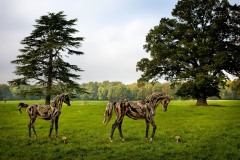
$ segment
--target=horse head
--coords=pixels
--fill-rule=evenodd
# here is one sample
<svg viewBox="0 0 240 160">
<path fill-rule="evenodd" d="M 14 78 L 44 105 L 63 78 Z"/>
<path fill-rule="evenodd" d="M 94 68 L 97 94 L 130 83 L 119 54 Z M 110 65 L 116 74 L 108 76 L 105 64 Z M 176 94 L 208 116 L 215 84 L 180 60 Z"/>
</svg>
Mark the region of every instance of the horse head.
<svg viewBox="0 0 240 160">
<path fill-rule="evenodd" d="M 159 103 L 163 104 L 162 105 L 162 109 L 165 113 L 167 110 L 167 108 L 169 103 L 171 99 L 171 98 L 162 93 L 157 92 L 153 93 L 153 94 L 149 96 L 148 100 L 150 101 L 154 108 L 158 106 Z"/>
<path fill-rule="evenodd" d="M 63 102 L 67 104 L 69 106 L 71 106 L 70 102 L 70 98 L 68 94 L 63 94 Z"/>
<path fill-rule="evenodd" d="M 162 109 L 165 113 L 167 110 L 167 108 L 169 103 L 171 99 L 170 97 L 166 96 L 162 99 L 161 104 L 162 102 Z"/>
</svg>

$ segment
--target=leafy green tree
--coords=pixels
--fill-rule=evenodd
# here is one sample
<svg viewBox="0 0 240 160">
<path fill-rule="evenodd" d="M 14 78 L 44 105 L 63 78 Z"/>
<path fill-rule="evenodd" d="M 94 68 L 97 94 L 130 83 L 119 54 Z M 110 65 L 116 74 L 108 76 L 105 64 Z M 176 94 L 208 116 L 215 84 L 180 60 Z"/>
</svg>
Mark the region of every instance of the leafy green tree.
<svg viewBox="0 0 240 160">
<path fill-rule="evenodd" d="M 99 84 L 98 93 L 98 99 L 101 100 L 107 100 L 107 96 L 110 83 L 109 81 L 105 81 Z"/>
<path fill-rule="evenodd" d="M 138 95 L 139 89 L 136 83 L 131 83 L 133 84 L 128 85 L 128 87 L 130 91 L 130 97 L 129 97 L 126 99 L 133 100 L 138 100 L 138 97 L 137 99 Z"/>
<path fill-rule="evenodd" d="M 159 92 L 163 90 L 162 87 L 163 89 L 163 84 L 162 84 L 158 82 L 156 83 L 154 83 L 153 87 L 152 92 Z"/>
<path fill-rule="evenodd" d="M 103 100 L 107 99 L 107 89 L 103 87 L 100 86 L 98 89 L 98 94 L 97 92 L 98 98 L 99 100 Z"/>
<path fill-rule="evenodd" d="M 40 94 L 45 95 L 45 103 L 49 105 L 52 94 L 58 94 L 59 89 L 55 90 L 53 86 L 55 84 L 62 87 L 61 91 L 66 91 L 70 92 L 74 90 L 78 92 L 84 92 L 85 90 L 79 87 L 79 85 L 73 80 L 79 80 L 81 76 L 74 73 L 82 71 L 77 65 L 73 65 L 65 61 L 64 62 L 64 57 L 68 57 L 68 55 L 81 55 L 84 53 L 75 49 L 79 48 L 81 46 L 81 42 L 85 39 L 82 37 L 73 37 L 79 31 L 73 28 L 76 23 L 77 19 L 73 19 L 67 20 L 63 12 L 55 13 L 48 13 L 48 15 L 41 16 L 40 19 L 36 20 L 35 28 L 30 35 L 24 38 L 21 43 L 24 47 L 19 51 L 23 54 L 17 56 L 16 60 L 11 61 L 11 63 L 16 64 L 15 74 L 23 77 L 9 81 L 9 84 L 18 86 L 30 84 L 34 83 L 40 87 L 33 90 L 22 90 L 21 95 L 25 96 L 35 94 L 39 95 Z"/>
<path fill-rule="evenodd" d="M 162 18 L 159 24 L 149 31 L 146 37 L 146 43 L 143 48 L 150 53 L 150 58 L 142 58 L 137 64 L 137 71 L 142 71 L 143 73 L 139 81 L 154 81 L 160 78 L 170 81 L 172 85 L 181 83 L 181 85 L 176 94 L 183 97 L 190 97 L 198 100 L 196 105 L 207 105 L 207 98 L 213 96 L 219 97 L 220 90 L 219 85 L 224 86 L 227 78 L 224 71 L 237 75 L 240 71 L 239 64 L 240 62 L 239 57 L 240 45 L 239 47 L 240 33 L 240 6 L 234 5 L 230 5 L 227 0 L 217 0 L 213 1 L 201 0 L 192 0 L 191 2 L 187 0 L 179 0 L 172 13 L 175 18 L 171 19 L 167 18 Z"/>
<path fill-rule="evenodd" d="M 82 94 L 78 94 L 79 98 L 82 100 L 88 100 L 91 93 L 90 93 L 88 90 L 89 94 L 86 93 Z M 88 83 L 83 83 L 79 86 L 82 88 L 86 88 L 87 91 L 88 89 Z"/>
<path fill-rule="evenodd" d="M 90 94 L 86 93 L 85 95 L 85 99 L 92 100 L 98 100 L 98 94 L 99 82 L 90 82 L 86 85 L 86 89 L 89 93 Z"/>
<path fill-rule="evenodd" d="M 125 85 L 121 83 L 116 86 L 116 90 L 114 91 L 115 93 L 115 95 L 117 99 L 127 99 L 129 97 L 130 93 L 130 92 L 129 88 Z"/>
<path fill-rule="evenodd" d="M 13 96 L 9 86 L 5 84 L 0 84 L 0 99 L 1 101 L 10 100 Z"/>
<path fill-rule="evenodd" d="M 119 97 L 118 96 L 116 90 L 117 90 L 117 86 L 122 83 L 120 82 L 110 82 L 109 89 L 108 87 L 108 92 L 107 96 L 108 100 L 118 100 L 121 98 Z"/>
<path fill-rule="evenodd" d="M 231 84 L 231 90 L 233 95 L 233 99 L 240 99 L 240 79 L 236 79 L 232 81 Z"/>
</svg>

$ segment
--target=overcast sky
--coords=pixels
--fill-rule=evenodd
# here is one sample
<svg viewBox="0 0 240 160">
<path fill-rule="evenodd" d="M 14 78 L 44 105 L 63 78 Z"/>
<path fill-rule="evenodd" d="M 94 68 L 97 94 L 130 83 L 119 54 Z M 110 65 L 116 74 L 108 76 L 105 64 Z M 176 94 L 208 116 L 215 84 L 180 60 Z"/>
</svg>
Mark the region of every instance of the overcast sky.
<svg viewBox="0 0 240 160">
<path fill-rule="evenodd" d="M 85 72 L 80 72 L 81 78 L 80 83 L 95 81 L 101 82 L 105 80 L 114 81 L 120 81 L 126 84 L 134 83 L 141 76 L 141 72 L 136 72 L 136 63 L 149 55 L 142 49 L 145 42 L 145 38 L 149 30 L 159 23 L 160 19 L 164 17 L 171 17 L 171 13 L 178 0 L 0 0 L 0 76 L 0 83 L 4 83 L 18 77 L 13 73 L 15 66 L 9 62 L 15 60 L 17 55 L 21 54 L 18 49 L 23 48 L 19 42 L 31 34 L 34 29 L 35 20 L 40 18 L 40 16 L 45 15 L 52 12 L 56 13 L 63 10 L 67 20 L 78 18 L 77 25 L 74 27 L 79 31 L 76 36 L 86 37 L 79 50 L 85 53 L 81 56 L 74 56 L 64 59 L 72 64 L 78 65 Z M 235 3 L 239 4 L 239 0 L 229 0 L 231 4 Z"/>
</svg>

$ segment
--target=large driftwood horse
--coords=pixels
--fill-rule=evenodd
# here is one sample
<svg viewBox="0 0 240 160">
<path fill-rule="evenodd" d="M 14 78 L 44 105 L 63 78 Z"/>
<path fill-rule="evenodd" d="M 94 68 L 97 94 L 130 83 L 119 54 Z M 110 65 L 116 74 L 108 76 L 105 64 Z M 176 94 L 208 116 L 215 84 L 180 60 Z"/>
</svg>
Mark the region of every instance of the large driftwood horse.
<svg viewBox="0 0 240 160">
<path fill-rule="evenodd" d="M 149 96 L 150 97 L 146 100 L 135 103 L 133 102 L 129 102 L 126 100 L 122 100 L 115 102 L 109 101 L 106 107 L 106 109 L 104 115 L 104 119 L 103 123 L 108 123 L 110 120 L 112 116 L 112 111 L 114 110 L 116 114 L 117 117 L 115 121 L 112 126 L 112 129 L 110 135 L 110 142 L 114 141 L 113 140 L 113 135 L 116 127 L 118 127 L 119 133 L 120 133 L 120 137 L 124 142 L 124 139 L 121 128 L 123 120 L 125 115 L 132 119 L 136 120 L 139 119 L 145 119 L 146 123 L 146 134 L 145 139 L 148 140 L 148 133 L 150 125 L 150 123 L 153 127 L 153 131 L 151 137 L 149 141 L 152 141 L 154 137 L 155 133 L 157 127 L 154 121 L 154 117 L 157 106 L 161 103 L 162 105 L 162 109 L 164 112 L 167 111 L 167 108 L 171 98 L 161 93 L 156 92 Z"/>
<path fill-rule="evenodd" d="M 50 105 L 46 105 L 44 106 L 36 104 L 30 105 L 28 106 L 26 110 L 30 118 L 30 121 L 28 125 L 29 131 L 29 138 L 31 138 L 31 129 L 33 129 L 33 131 L 37 139 L 37 136 L 34 125 L 36 118 L 38 117 L 45 120 L 51 120 L 51 122 L 49 134 L 49 139 L 50 139 L 54 124 L 55 124 L 56 136 L 57 139 L 58 135 L 58 120 L 61 113 L 62 104 L 63 102 L 67 104 L 68 106 L 72 105 L 70 103 L 70 99 L 68 95 L 63 93 L 61 94 L 56 96 L 53 100 Z M 19 110 L 21 113 L 21 108 Z"/>
</svg>

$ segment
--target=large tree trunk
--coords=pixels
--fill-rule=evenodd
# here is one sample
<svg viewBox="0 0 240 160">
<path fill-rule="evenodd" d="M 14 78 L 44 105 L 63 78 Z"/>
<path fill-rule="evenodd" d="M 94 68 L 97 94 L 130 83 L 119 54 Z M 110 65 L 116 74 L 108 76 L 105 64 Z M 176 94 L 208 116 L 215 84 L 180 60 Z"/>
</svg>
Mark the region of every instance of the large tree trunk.
<svg viewBox="0 0 240 160">
<path fill-rule="evenodd" d="M 52 78 L 53 66 L 52 62 L 53 64 L 53 58 L 52 51 L 50 51 L 49 56 L 48 68 L 47 81 L 47 85 L 46 92 L 47 90 L 45 101 L 45 105 L 49 105 L 50 103 L 51 98 L 52 82 Z"/>
<path fill-rule="evenodd" d="M 207 106 L 208 104 L 207 103 L 207 99 L 204 95 L 204 97 L 198 97 L 197 100 L 196 106 Z"/>
<path fill-rule="evenodd" d="M 50 104 L 51 96 L 52 95 L 46 95 L 45 100 L 45 105 L 49 105 Z"/>
</svg>

